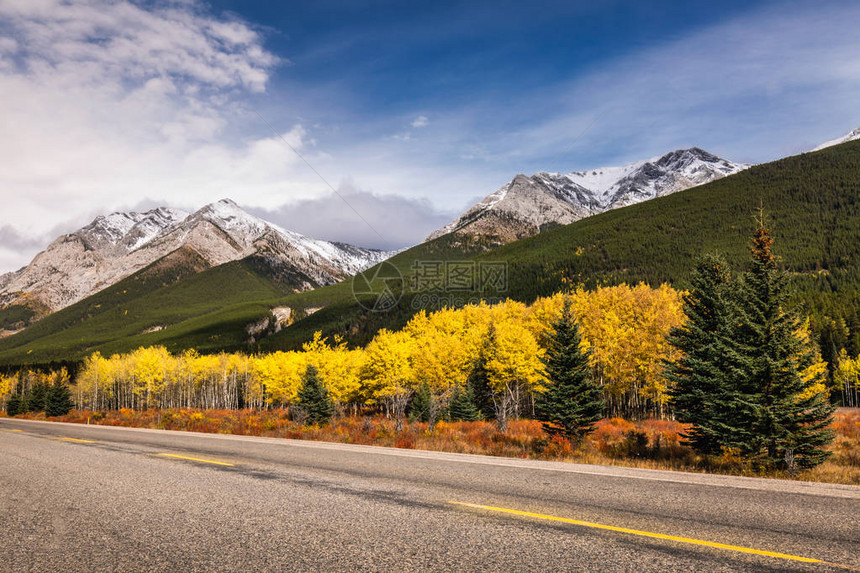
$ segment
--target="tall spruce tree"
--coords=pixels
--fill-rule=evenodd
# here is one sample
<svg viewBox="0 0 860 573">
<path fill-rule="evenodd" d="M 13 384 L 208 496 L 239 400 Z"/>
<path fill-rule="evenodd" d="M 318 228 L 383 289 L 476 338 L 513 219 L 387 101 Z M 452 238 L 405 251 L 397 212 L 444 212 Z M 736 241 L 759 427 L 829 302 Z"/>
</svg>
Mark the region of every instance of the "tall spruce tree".
<svg viewBox="0 0 860 573">
<path fill-rule="evenodd" d="M 705 454 L 719 453 L 724 447 L 738 449 L 750 439 L 748 421 L 752 414 L 750 396 L 745 396 L 735 382 L 739 379 L 732 335 L 733 324 L 732 299 L 734 285 L 726 261 L 718 255 L 708 254 L 698 261 L 691 278 L 691 289 L 683 296 L 686 319 L 684 324 L 671 330 L 667 340 L 682 353 L 678 361 L 665 363 L 665 376 L 673 384 L 669 392 L 673 409 L 678 420 L 691 425 L 691 429 L 684 433 L 684 441 L 698 451 Z"/>
<path fill-rule="evenodd" d="M 578 440 L 595 429 L 595 422 L 602 417 L 604 404 L 601 390 L 591 379 L 588 364 L 588 352 L 583 352 L 580 347 L 581 335 L 572 313 L 570 300 L 566 298 L 564 304 L 561 317 L 553 323 L 547 335 L 547 353 L 543 360 L 547 384 L 547 389 L 536 398 L 535 409 L 537 418 L 543 422 L 544 431 L 552 435 L 560 435 L 573 440 Z"/>
<path fill-rule="evenodd" d="M 815 360 L 815 348 L 802 335 L 801 323 L 796 313 L 787 309 L 788 274 L 779 268 L 778 260 L 772 253 L 773 238 L 761 218 L 751 244 L 751 266 L 742 278 L 738 293 L 736 338 L 738 353 L 738 365 L 742 376 L 739 386 L 743 393 L 754 397 L 750 430 L 743 443 L 744 452 L 765 467 L 812 467 L 824 461 L 829 454 L 824 447 L 832 441 L 834 434 L 828 429 L 834 409 L 825 393 L 815 391 L 814 387 L 822 382 L 821 375 L 804 378 L 800 373 Z"/>
<path fill-rule="evenodd" d="M 26 408 L 21 411 L 38 412 L 45 411 L 46 407 L 46 400 L 49 387 L 47 383 L 40 380 L 32 384 L 29 394 L 26 397 Z"/>
<path fill-rule="evenodd" d="M 475 405 L 471 388 L 467 385 L 463 388 L 457 387 L 454 392 L 449 409 L 449 416 L 452 421 L 475 421 L 480 419 L 481 415 Z"/>
<path fill-rule="evenodd" d="M 62 416 L 68 413 L 72 409 L 73 405 L 71 391 L 64 381 L 58 377 L 48 389 L 46 393 L 45 404 L 45 409 L 47 416 Z"/>
<path fill-rule="evenodd" d="M 298 392 L 298 406 L 307 414 L 307 423 L 312 424 L 324 425 L 330 420 L 334 412 L 334 408 L 333 403 L 326 390 L 319 379 L 317 367 L 311 364 L 307 368 L 303 377 L 303 382 L 302 386 Z"/>
<path fill-rule="evenodd" d="M 466 387 L 471 395 L 480 418 L 487 419 L 494 418 L 495 412 L 493 398 L 493 392 L 490 386 L 489 375 L 487 368 L 487 362 L 488 346 L 491 342 L 489 335 L 480 350 L 478 356 L 475 360 L 466 382 Z"/>
<path fill-rule="evenodd" d="M 11 416 L 15 416 L 20 413 L 22 413 L 21 406 L 21 395 L 17 393 L 12 394 L 7 401 L 6 408 L 6 414 L 11 417 Z"/>
</svg>

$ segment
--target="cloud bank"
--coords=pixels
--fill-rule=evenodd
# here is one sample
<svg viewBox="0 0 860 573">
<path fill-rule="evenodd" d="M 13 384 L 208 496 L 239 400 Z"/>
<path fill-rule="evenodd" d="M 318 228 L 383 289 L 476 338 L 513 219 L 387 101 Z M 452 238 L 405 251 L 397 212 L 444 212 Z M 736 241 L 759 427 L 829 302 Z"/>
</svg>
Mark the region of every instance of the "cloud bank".
<svg viewBox="0 0 860 573">
<path fill-rule="evenodd" d="M 316 198 L 303 200 L 282 206 L 273 210 L 249 209 L 262 218 L 286 228 L 314 237 L 324 237 L 329 240 L 388 250 L 398 249 L 416 242 L 416 236 L 423 237 L 449 222 L 460 213 L 455 210 L 438 210 L 429 200 L 412 198 L 396 195 L 380 195 L 358 189 L 348 181 L 338 189 L 338 194 L 333 193 Z M 356 210 L 362 217 L 356 215 Z"/>
</svg>

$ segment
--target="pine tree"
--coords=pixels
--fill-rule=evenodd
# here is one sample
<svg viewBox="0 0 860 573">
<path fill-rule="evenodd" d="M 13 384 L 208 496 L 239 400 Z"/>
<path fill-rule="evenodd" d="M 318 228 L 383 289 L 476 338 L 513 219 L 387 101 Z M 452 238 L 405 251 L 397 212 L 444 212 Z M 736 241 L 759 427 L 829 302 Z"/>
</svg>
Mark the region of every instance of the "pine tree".
<svg viewBox="0 0 860 573">
<path fill-rule="evenodd" d="M 61 379 L 57 379 L 48 389 L 46 393 L 45 404 L 45 410 L 47 415 L 52 417 L 65 415 L 72 409 L 73 405 L 71 393 L 69 388 Z"/>
<path fill-rule="evenodd" d="M 741 372 L 740 391 L 752 397 L 753 415 L 743 450 L 765 467 L 812 467 L 824 461 L 829 454 L 824 447 L 833 440 L 832 431 L 828 429 L 834 409 L 825 393 L 817 392 L 812 388 L 821 382 L 820 377 L 804 380 L 800 372 L 814 360 L 814 348 L 800 335 L 801 327 L 797 314 L 786 309 L 788 276 L 780 267 L 771 249 L 773 240 L 764 221 L 760 220 L 753 239 L 751 265 L 740 284 L 737 309 L 739 364 Z"/>
<path fill-rule="evenodd" d="M 665 376 L 673 385 L 669 392 L 677 419 L 692 426 L 684 435 L 685 442 L 701 453 L 708 454 L 719 453 L 724 447 L 739 449 L 749 438 L 747 425 L 751 415 L 750 402 L 736 385 L 737 371 L 732 337 L 733 319 L 731 300 L 733 286 L 727 263 L 719 255 L 706 255 L 699 260 L 691 278 L 691 288 L 684 297 L 684 312 L 687 318 L 684 326 L 671 329 L 668 341 L 683 354 L 680 359 L 666 364 Z"/>
<path fill-rule="evenodd" d="M 595 429 L 594 423 L 602 417 L 604 404 L 600 388 L 591 379 L 588 364 L 588 353 L 580 349 L 581 337 L 578 327 L 572 315 L 570 299 L 566 299 L 564 305 L 561 318 L 555 322 L 547 336 L 547 353 L 543 361 L 548 388 L 538 396 L 535 406 L 537 416 L 543 423 L 544 430 L 550 434 L 578 440 Z"/>
<path fill-rule="evenodd" d="M 21 396 L 16 392 L 10 396 L 7 402 L 6 406 L 6 410 L 7 416 L 15 416 L 20 413 L 22 413 L 21 406 Z"/>
<path fill-rule="evenodd" d="M 26 398 L 26 411 L 33 412 L 38 412 L 45 411 L 47 394 L 49 387 L 45 382 L 37 381 L 32 386 L 29 394 Z"/>
<path fill-rule="evenodd" d="M 409 404 L 409 414 L 411 419 L 423 422 L 429 422 L 432 396 L 430 388 L 427 383 L 421 383 L 418 387 Z"/>
<path fill-rule="evenodd" d="M 298 392 L 298 405 L 307 415 L 307 420 L 309 424 L 317 424 L 322 425 L 329 422 L 334 412 L 334 407 L 326 389 L 323 386 L 319 378 L 317 368 L 311 364 L 307 368 L 303 377 L 303 382 L 302 386 Z"/>
<path fill-rule="evenodd" d="M 494 417 L 494 411 L 493 393 L 490 386 L 489 375 L 487 368 L 487 353 L 485 348 L 481 348 L 478 356 L 475 361 L 466 383 L 467 390 L 472 396 L 473 402 L 478 412 L 479 418 L 488 419 Z"/>
<path fill-rule="evenodd" d="M 456 388 L 453 395 L 449 409 L 450 419 L 453 421 L 475 421 L 481 418 L 480 413 L 476 407 L 474 402 L 474 398 L 470 386 L 463 388 Z"/>
</svg>

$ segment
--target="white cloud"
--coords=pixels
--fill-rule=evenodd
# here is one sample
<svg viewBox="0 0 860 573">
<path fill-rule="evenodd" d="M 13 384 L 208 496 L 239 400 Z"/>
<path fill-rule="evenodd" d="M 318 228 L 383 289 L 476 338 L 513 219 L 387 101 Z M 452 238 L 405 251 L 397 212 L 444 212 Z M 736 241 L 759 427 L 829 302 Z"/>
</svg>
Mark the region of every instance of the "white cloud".
<svg viewBox="0 0 860 573">
<path fill-rule="evenodd" d="M 323 237 L 330 240 L 383 249 L 394 249 L 413 244 L 455 218 L 458 212 L 436 209 L 427 199 L 417 199 L 396 195 L 382 195 L 358 189 L 352 181 L 346 181 L 338 187 L 338 194 L 332 193 L 319 197 L 298 201 L 273 210 L 251 209 L 261 217 L 287 228 L 314 237 Z"/>
<path fill-rule="evenodd" d="M 265 134 L 265 127 L 245 106 L 247 96 L 265 91 L 269 75 L 280 60 L 263 48 L 260 33 L 244 22 L 212 16 L 197 2 L 147 5 L 114 0 L 0 0 L 0 123 L 5 127 L 0 149 L 3 162 L 0 178 L 3 199 L 0 269 L 8 270 L 26 263 L 35 252 L 34 242 L 12 241 L 12 236 L 38 237 L 85 214 L 103 212 L 147 200 L 197 207 L 225 195 L 247 204 L 275 207 L 289 197 L 305 197 L 325 187 L 302 171 L 300 177 L 295 174 L 297 159 L 274 134 L 226 137 L 226 131 Z M 308 145 L 305 131 L 299 125 L 284 135 L 298 150 Z"/>
<path fill-rule="evenodd" d="M 423 115 L 420 115 L 411 122 L 411 126 L 414 128 L 421 128 L 425 127 L 430 123 L 427 117 Z"/>
</svg>

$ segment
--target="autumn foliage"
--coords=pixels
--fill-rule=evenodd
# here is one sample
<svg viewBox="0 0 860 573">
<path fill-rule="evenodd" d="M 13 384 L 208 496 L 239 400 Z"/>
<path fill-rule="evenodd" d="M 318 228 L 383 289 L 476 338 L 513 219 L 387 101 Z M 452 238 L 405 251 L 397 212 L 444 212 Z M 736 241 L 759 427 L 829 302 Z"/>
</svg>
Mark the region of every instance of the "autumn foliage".
<svg viewBox="0 0 860 573">
<path fill-rule="evenodd" d="M 497 396 L 508 396 L 513 417 L 531 413 L 532 397 L 544 389 L 542 365 L 548 327 L 559 317 L 566 297 L 581 328 L 583 349 L 590 350 L 589 366 L 604 395 L 611 413 L 631 417 L 664 416 L 667 397 L 661 363 L 675 359 L 673 348 L 666 343 L 666 333 L 683 321 L 680 293 L 665 285 L 658 288 L 624 285 L 587 291 L 583 289 L 540 299 L 530 305 L 509 300 L 495 305 L 480 304 L 430 313 L 418 312 L 401 331 L 381 330 L 364 349 L 351 349 L 340 339 L 329 340 L 318 334 L 299 351 L 251 355 L 224 353 L 203 356 L 191 350 L 174 356 L 161 347 L 140 348 L 132 352 L 108 357 L 96 353 L 87 358 L 76 380 L 75 396 L 78 407 L 92 410 L 165 408 L 256 409 L 275 408 L 295 403 L 306 366 L 313 364 L 339 412 L 378 411 L 402 421 L 409 401 L 419 387 L 426 386 L 430 390 L 434 412 L 443 413 L 457 391 L 463 390 L 479 354 L 483 353 L 490 389 Z"/>
</svg>

